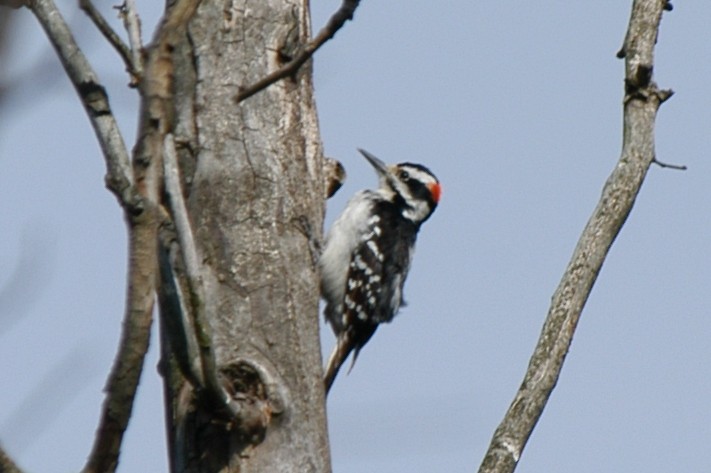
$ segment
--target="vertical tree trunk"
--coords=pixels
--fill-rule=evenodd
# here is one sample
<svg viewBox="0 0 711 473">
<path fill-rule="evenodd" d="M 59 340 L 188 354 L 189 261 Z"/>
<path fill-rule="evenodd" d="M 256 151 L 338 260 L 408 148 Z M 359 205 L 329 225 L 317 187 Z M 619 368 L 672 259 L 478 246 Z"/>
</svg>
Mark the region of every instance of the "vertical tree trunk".
<svg viewBox="0 0 711 473">
<path fill-rule="evenodd" d="M 168 364 L 165 349 L 163 368 L 166 378 L 172 470 L 182 472 L 330 472 L 318 331 L 318 291 L 316 242 L 320 241 L 324 203 L 322 155 L 309 67 L 238 104 L 233 100 L 239 86 L 258 80 L 290 58 L 309 38 L 308 0 L 276 0 L 227 1 L 202 0 L 173 45 L 175 118 L 174 130 L 187 205 L 201 267 L 205 314 L 210 325 L 217 369 L 235 399 L 266 399 L 263 410 L 268 428 L 235 425 L 193 391 L 174 362 Z M 163 317 L 171 317 L 171 310 L 162 307 Z"/>
</svg>

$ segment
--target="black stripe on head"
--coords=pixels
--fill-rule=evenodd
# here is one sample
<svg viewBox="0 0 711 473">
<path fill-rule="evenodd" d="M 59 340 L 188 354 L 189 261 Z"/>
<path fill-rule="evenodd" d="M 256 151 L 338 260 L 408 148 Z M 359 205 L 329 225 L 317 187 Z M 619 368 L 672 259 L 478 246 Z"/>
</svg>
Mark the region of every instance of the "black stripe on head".
<svg viewBox="0 0 711 473">
<path fill-rule="evenodd" d="M 432 210 L 437 206 L 437 202 L 435 202 L 429 190 L 425 184 L 416 179 L 412 179 L 405 182 L 408 187 L 413 197 L 425 200 L 429 203 Z M 439 182 L 438 178 L 424 165 L 408 162 L 398 163 L 398 167 L 409 167 L 429 175 L 437 182 Z"/>
<path fill-rule="evenodd" d="M 407 166 L 424 172 L 430 175 L 438 182 L 439 182 L 439 180 L 429 168 L 420 164 L 413 163 L 407 162 L 402 162 L 404 163 L 399 163 L 398 166 Z"/>
</svg>

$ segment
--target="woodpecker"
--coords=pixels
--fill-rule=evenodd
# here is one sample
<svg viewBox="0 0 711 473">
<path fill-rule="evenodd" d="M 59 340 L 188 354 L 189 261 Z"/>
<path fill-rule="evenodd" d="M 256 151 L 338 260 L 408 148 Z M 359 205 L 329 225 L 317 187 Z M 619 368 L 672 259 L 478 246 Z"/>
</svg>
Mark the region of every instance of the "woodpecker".
<svg viewBox="0 0 711 473">
<path fill-rule="evenodd" d="M 324 315 L 337 337 L 337 342 L 327 363 L 324 380 L 326 392 L 328 392 L 340 368 L 352 351 L 351 370 L 359 352 L 372 336 L 380 323 L 391 322 L 403 304 L 403 288 L 412 260 L 417 235 L 421 225 L 431 216 L 440 199 L 441 186 L 434 174 L 425 166 L 407 162 L 389 166 L 367 151 L 359 149 L 359 151 L 374 168 L 379 178 L 379 188 L 375 190 L 363 190 L 355 194 L 329 231 L 319 263 L 321 274 L 321 294 L 326 303 Z"/>
</svg>

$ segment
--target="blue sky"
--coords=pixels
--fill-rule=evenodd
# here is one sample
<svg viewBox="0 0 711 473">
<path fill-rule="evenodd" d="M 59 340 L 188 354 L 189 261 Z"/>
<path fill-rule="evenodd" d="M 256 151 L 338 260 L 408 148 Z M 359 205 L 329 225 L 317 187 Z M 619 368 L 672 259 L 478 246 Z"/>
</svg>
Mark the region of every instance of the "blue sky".
<svg viewBox="0 0 711 473">
<path fill-rule="evenodd" d="M 327 409 L 335 472 L 470 471 L 478 467 L 493 432 L 518 388 L 556 287 L 577 240 L 621 151 L 623 62 L 615 58 L 627 26 L 631 1 L 575 2 L 477 2 L 455 0 L 443 2 L 362 2 L 354 20 L 317 54 L 315 64 L 317 102 L 325 151 L 345 164 L 350 179 L 328 207 L 327 225 L 356 190 L 377 184 L 373 171 L 354 149 L 361 146 L 388 162 L 422 161 L 438 175 L 444 190 L 440 207 L 423 228 L 406 290 L 408 305 L 391 325 L 382 327 L 361 354 L 352 373 L 336 380 Z M 663 19 L 655 63 L 655 80 L 677 94 L 660 108 L 656 131 L 658 160 L 689 166 L 685 172 L 652 167 L 630 217 L 612 249 L 584 311 L 561 377 L 516 471 L 711 471 L 711 460 L 704 453 L 711 442 L 710 379 L 709 204 L 711 97 L 710 2 L 692 0 L 678 3 Z M 29 472 L 76 472 L 88 455 L 103 397 L 102 388 L 116 349 L 123 310 L 126 242 L 121 210 L 103 184 L 104 164 L 87 118 L 37 24 L 22 10 L 13 53 L 1 76 L 21 83 L 0 111 L 0 433 L 0 441 Z M 136 412 L 128 431 L 119 472 L 166 471 L 162 395 L 154 343 L 142 378 Z M 137 101 L 118 58 L 89 26 L 78 37 L 107 87 L 129 146 L 133 145 Z M 313 0 L 314 28 L 320 27 L 341 2 Z M 138 1 L 146 38 L 157 20 L 154 2 Z M 324 353 L 332 347 L 333 335 L 323 326 Z M 68 14 L 78 28 L 88 24 L 81 13 Z M 10 279 L 17 267 L 29 268 L 16 284 Z M 67 14 L 75 9 L 75 1 L 59 3 Z"/>
</svg>

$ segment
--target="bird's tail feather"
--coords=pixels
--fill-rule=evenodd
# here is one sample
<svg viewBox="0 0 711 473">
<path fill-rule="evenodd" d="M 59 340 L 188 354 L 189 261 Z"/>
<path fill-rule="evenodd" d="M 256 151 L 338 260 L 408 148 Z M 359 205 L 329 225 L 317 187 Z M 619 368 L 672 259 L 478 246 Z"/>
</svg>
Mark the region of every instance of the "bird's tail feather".
<svg viewBox="0 0 711 473">
<path fill-rule="evenodd" d="M 324 377 L 325 389 L 327 395 L 341 367 L 354 347 L 352 337 L 348 335 L 348 332 L 343 332 L 339 337 L 335 346 L 328 360 Z M 350 369 L 352 369 L 355 360 L 355 356 L 353 362 Z"/>
</svg>

